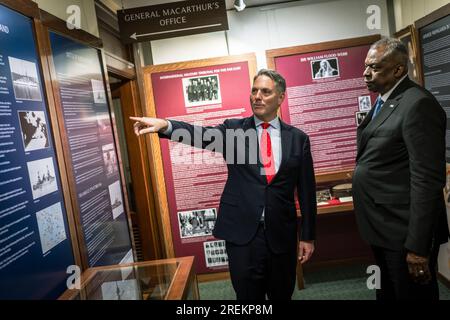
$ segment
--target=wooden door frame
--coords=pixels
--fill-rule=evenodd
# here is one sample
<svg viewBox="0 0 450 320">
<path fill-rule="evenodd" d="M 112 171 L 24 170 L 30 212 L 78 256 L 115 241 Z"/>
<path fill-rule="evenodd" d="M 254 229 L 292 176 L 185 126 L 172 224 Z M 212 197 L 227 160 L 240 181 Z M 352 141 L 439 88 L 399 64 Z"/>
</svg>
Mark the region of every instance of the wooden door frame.
<svg viewBox="0 0 450 320">
<path fill-rule="evenodd" d="M 142 245 L 144 260 L 151 260 L 160 259 L 164 257 L 164 249 L 162 245 L 161 232 L 161 226 L 155 206 L 154 192 L 150 175 L 149 162 L 146 156 L 148 154 L 146 145 L 142 140 L 137 138 L 134 133 L 133 122 L 127 120 L 130 116 L 141 114 L 139 93 L 136 80 L 132 79 L 126 79 L 124 83 L 118 88 L 112 91 L 112 98 L 119 98 L 121 101 L 121 110 L 124 123 L 125 138 L 127 142 L 127 148 L 132 184 L 136 202 L 136 216 Z M 110 73 L 117 75 L 110 70 Z M 127 107 L 131 105 L 131 109 Z"/>
</svg>

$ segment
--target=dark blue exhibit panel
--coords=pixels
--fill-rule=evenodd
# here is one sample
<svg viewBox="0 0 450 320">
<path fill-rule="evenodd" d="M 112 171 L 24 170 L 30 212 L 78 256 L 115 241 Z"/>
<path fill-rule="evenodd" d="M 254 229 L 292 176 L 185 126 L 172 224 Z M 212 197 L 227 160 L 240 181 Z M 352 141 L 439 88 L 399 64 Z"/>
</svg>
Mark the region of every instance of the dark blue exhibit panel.
<svg viewBox="0 0 450 320">
<path fill-rule="evenodd" d="M 66 290 L 67 268 L 74 264 L 74 260 L 53 140 L 51 124 L 48 115 L 31 19 L 0 5 L 0 299 L 55 299 Z"/>
<path fill-rule="evenodd" d="M 59 89 L 64 117 L 65 130 L 67 134 L 71 160 L 81 224 L 90 267 L 123 263 L 133 261 L 132 249 L 119 169 L 106 92 L 103 77 L 101 60 L 97 49 L 89 47 L 55 33 L 50 33 L 50 38 L 53 61 L 59 85 Z"/>
</svg>

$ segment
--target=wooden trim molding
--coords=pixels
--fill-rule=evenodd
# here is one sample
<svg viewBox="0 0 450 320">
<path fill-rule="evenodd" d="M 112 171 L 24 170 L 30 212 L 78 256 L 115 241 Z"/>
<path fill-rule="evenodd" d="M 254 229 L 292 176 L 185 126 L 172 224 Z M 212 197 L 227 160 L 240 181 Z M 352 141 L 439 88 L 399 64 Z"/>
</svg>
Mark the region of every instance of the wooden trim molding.
<svg viewBox="0 0 450 320">
<path fill-rule="evenodd" d="M 49 117 L 52 127 L 52 131 L 55 147 L 55 153 L 58 166 L 66 211 L 70 236 L 75 263 L 83 269 L 87 266 L 81 254 L 80 247 L 80 242 L 76 216 L 72 204 L 67 169 L 65 165 L 63 142 L 62 134 L 60 128 L 58 116 L 58 104 L 55 98 L 54 91 L 52 84 L 52 79 L 50 73 L 50 67 L 48 58 L 49 52 L 49 44 L 46 31 L 42 24 L 39 20 L 34 19 L 37 49 L 41 58 L 42 74 L 44 85 L 44 89 L 46 94 Z"/>
</svg>

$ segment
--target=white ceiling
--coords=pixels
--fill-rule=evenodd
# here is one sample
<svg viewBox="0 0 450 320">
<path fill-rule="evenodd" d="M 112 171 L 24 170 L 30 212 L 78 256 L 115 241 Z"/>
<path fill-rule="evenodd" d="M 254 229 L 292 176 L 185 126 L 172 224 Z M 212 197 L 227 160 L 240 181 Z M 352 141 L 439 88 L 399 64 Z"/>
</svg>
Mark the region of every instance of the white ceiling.
<svg viewBox="0 0 450 320">
<path fill-rule="evenodd" d="M 154 5 L 173 2 L 178 2 L 181 0 L 101 0 L 103 3 L 115 11 L 122 8 L 122 4 L 125 9 L 129 8 L 140 7 Z M 247 7 L 264 5 L 280 3 L 287 2 L 293 2 L 286 0 L 244 0 Z M 234 0 L 225 0 L 227 9 L 234 9 Z M 303 1 L 299 0 L 297 1 Z"/>
</svg>

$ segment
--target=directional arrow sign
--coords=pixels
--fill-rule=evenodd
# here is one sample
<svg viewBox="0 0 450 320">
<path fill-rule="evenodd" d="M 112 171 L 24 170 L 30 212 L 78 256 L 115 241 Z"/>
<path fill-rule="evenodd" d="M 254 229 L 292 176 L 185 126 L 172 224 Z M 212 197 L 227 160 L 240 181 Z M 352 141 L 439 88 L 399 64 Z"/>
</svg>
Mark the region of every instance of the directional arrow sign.
<svg viewBox="0 0 450 320">
<path fill-rule="evenodd" d="M 185 1 L 121 10 L 117 11 L 122 42 L 126 44 L 131 43 L 182 36 L 201 33 L 228 30 L 228 24 L 225 4 L 225 0 L 191 0 Z"/>
</svg>

